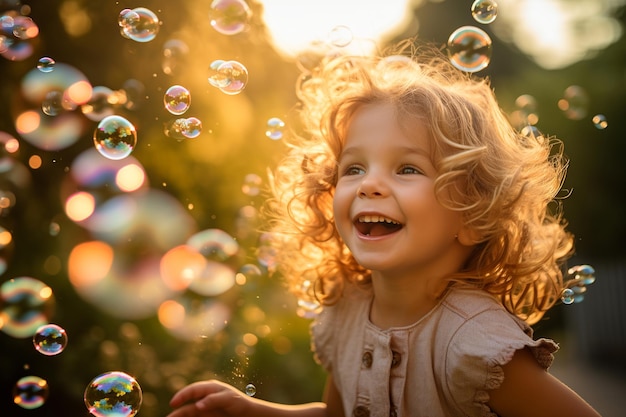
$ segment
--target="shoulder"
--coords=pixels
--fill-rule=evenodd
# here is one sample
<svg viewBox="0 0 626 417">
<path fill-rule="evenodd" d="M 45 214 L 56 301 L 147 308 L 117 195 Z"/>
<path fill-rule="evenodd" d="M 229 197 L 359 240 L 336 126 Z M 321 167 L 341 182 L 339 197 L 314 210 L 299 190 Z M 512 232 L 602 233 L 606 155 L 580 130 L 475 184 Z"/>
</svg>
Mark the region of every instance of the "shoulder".
<svg viewBox="0 0 626 417">
<path fill-rule="evenodd" d="M 444 383 L 453 401 L 463 410 L 481 410 L 486 413 L 476 415 L 490 415 L 486 404 L 489 398 L 488 391 L 500 387 L 504 377 L 502 367 L 511 361 L 516 351 L 527 347 L 532 351 L 537 362 L 545 369 L 549 367 L 553 358 L 552 354 L 559 348 L 553 341 L 546 339 L 533 340 L 532 329 L 524 322 L 504 309 L 497 299 L 485 292 L 477 290 L 453 290 L 442 303 L 447 315 L 455 318 L 456 325 L 449 331 L 444 357 Z"/>
<path fill-rule="evenodd" d="M 368 313 L 371 300 L 371 293 L 350 285 L 345 288 L 342 296 L 335 304 L 323 306 L 320 313 L 316 316 L 310 326 L 311 346 L 315 360 L 329 370 L 332 366 L 332 360 L 337 343 L 344 343 L 356 329 L 364 327 L 368 317 Z"/>
</svg>

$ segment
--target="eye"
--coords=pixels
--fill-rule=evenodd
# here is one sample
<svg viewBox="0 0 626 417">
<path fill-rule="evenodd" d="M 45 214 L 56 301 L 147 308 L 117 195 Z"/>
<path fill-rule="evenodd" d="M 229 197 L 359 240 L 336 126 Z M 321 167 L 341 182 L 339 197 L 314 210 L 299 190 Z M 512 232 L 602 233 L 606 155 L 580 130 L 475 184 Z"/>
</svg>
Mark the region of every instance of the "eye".
<svg viewBox="0 0 626 417">
<path fill-rule="evenodd" d="M 365 171 L 363 168 L 357 165 L 351 165 L 344 169 L 343 172 L 344 175 L 360 175 L 364 173 Z"/>
<path fill-rule="evenodd" d="M 423 172 L 417 168 L 416 168 L 413 166 L 408 165 L 404 165 L 399 169 L 398 173 L 403 175 L 412 174 L 422 174 Z"/>
</svg>

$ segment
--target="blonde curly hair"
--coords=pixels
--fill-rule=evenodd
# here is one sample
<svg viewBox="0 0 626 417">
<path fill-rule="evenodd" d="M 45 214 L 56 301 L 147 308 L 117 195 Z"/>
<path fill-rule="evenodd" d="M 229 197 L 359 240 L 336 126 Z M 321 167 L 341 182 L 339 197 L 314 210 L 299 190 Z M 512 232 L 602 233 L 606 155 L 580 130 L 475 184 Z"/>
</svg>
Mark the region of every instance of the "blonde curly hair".
<svg viewBox="0 0 626 417">
<path fill-rule="evenodd" d="M 478 288 L 497 296 L 507 310 L 532 324 L 559 300 L 563 285 L 562 265 L 572 252 L 573 238 L 565 229 L 557 196 L 561 189 L 567 166 L 561 142 L 555 138 L 523 134 L 513 127 L 497 102 L 489 81 L 456 70 L 442 53 L 434 48 L 414 48 L 410 42 L 377 57 L 336 56 L 324 58 L 320 65 L 305 75 L 296 87 L 300 103 L 301 133 L 288 139 L 289 152 L 270 176 L 272 197 L 268 203 L 272 244 L 276 251 L 276 265 L 291 291 L 300 299 L 330 305 L 338 300 L 347 281 L 368 287 L 371 273 L 356 262 L 335 228 L 332 207 L 332 201 L 337 179 L 337 164 L 351 117 L 361 105 L 384 102 L 395 106 L 402 124 L 418 120 L 427 125 L 434 140 L 431 157 L 438 174 L 435 184 L 435 192 L 442 205 L 462 213 L 465 222 L 477 237 L 475 247 L 463 268 L 447 278 L 451 284 Z"/>
</svg>

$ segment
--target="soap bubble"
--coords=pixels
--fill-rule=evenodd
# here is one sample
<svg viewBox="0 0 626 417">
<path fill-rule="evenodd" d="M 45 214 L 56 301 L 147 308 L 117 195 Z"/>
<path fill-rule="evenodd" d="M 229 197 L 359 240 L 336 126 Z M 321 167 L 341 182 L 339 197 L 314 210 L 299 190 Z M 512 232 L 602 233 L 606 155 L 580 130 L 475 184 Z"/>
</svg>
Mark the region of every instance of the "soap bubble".
<svg viewBox="0 0 626 417">
<path fill-rule="evenodd" d="M 48 318 L 52 313 L 54 301 L 51 287 L 36 279 L 28 277 L 19 277 L 4 282 L 0 287 L 0 317 L 2 317 L 3 324 L 0 330 L 12 337 L 21 338 L 32 337 L 38 328 L 48 323 Z"/>
<path fill-rule="evenodd" d="M 56 116 L 65 110 L 63 106 L 63 91 L 54 90 L 47 93 L 42 103 L 41 107 L 43 113 L 49 116 Z"/>
<path fill-rule="evenodd" d="M 63 351 L 67 345 L 68 339 L 66 332 L 62 327 L 54 324 L 48 324 L 38 328 L 33 337 L 33 343 L 37 351 L 47 356 L 57 355 Z"/>
<path fill-rule="evenodd" d="M 492 41 L 488 34 L 479 28 L 472 26 L 464 26 L 455 30 L 450 36 L 447 43 L 448 54 L 451 62 L 455 67 L 463 71 L 470 72 L 477 72 L 487 67 L 490 61 L 492 52 Z"/>
<path fill-rule="evenodd" d="M 515 101 L 515 106 L 519 111 L 519 115 L 523 121 L 524 124 L 535 125 L 539 122 L 539 117 L 537 111 L 537 101 L 534 96 L 528 94 L 524 94 L 517 97 Z"/>
<path fill-rule="evenodd" d="M 55 63 L 54 59 L 53 59 L 49 57 L 43 57 L 41 58 L 40 58 L 37 65 L 37 69 L 40 71 L 45 73 L 53 71 Z"/>
<path fill-rule="evenodd" d="M 191 139 L 198 137 L 202 131 L 202 124 L 201 120 L 195 117 L 190 117 L 185 119 L 184 118 L 183 128 L 181 132 L 184 137 Z"/>
<path fill-rule="evenodd" d="M 497 15 L 498 6 L 495 0 L 475 0 L 471 7 L 471 12 L 473 17 L 478 23 L 485 24 L 490 24 L 496 19 Z"/>
<path fill-rule="evenodd" d="M 225 261 L 239 252 L 239 245 L 235 239 L 226 232 L 220 229 L 212 228 L 198 232 L 188 238 L 186 244 L 200 253 L 209 259 L 220 262 Z"/>
<path fill-rule="evenodd" d="M 89 412 L 96 417 L 131 417 L 137 414 L 140 408 L 142 401 L 142 391 L 137 381 L 131 376 L 123 372 L 117 371 L 112 371 L 100 375 L 93 379 L 86 388 L 84 394 L 84 401 Z"/>
<path fill-rule="evenodd" d="M 225 75 L 218 71 L 219 67 L 226 61 L 223 60 L 213 60 L 209 66 L 209 71 L 208 82 L 213 86 L 217 88 L 226 87 L 230 83 L 230 79 L 225 76 Z"/>
<path fill-rule="evenodd" d="M 265 133 L 267 137 L 273 140 L 277 140 L 282 139 L 284 132 L 285 124 L 286 123 L 279 118 L 274 117 L 267 120 L 267 129 Z"/>
<path fill-rule="evenodd" d="M 596 114 L 592 119 L 592 121 L 595 127 L 600 130 L 606 129 L 608 125 L 608 123 L 605 115 L 601 114 Z"/>
<path fill-rule="evenodd" d="M 119 16 L 118 21 L 121 28 L 122 35 L 132 40 L 139 42 L 148 42 L 153 40 L 156 36 L 159 30 L 160 23 L 156 14 L 147 8 L 141 7 L 133 9 L 123 9 Z"/>
<path fill-rule="evenodd" d="M 237 61 L 231 61 L 226 61 L 219 65 L 217 71 L 223 78 L 223 82 L 220 83 L 219 89 L 226 94 L 231 95 L 235 95 L 241 93 L 246 86 L 248 81 L 248 71 L 245 66 Z"/>
<path fill-rule="evenodd" d="M 255 385 L 250 383 L 251 384 L 247 384 L 245 388 L 245 394 L 252 397 L 253 396 L 256 394 L 256 387 Z"/>
<path fill-rule="evenodd" d="M 106 117 L 100 121 L 97 128 L 94 132 L 93 138 L 96 148 L 100 154 L 110 159 L 117 160 L 127 157 L 133 150 L 136 145 L 137 139 L 136 131 L 134 125 L 124 118 L 116 115 Z"/>
<path fill-rule="evenodd" d="M 189 91 L 185 87 L 178 85 L 173 85 L 167 89 L 164 95 L 164 104 L 166 109 L 172 114 L 176 115 L 180 115 L 184 113 L 189 109 L 191 101 L 191 96 Z"/>
<path fill-rule="evenodd" d="M 352 31 L 348 26 L 340 25 L 335 27 L 330 31 L 329 36 L 329 42 L 333 45 L 337 47 L 345 47 L 351 43 L 353 39 L 353 35 Z"/>
<path fill-rule="evenodd" d="M 19 379 L 16 383 L 13 389 L 13 402 L 24 409 L 35 409 L 41 407 L 47 399 L 49 394 L 49 389 L 47 381 L 37 376 L 26 376 Z"/>
<path fill-rule="evenodd" d="M 211 5 L 209 13 L 210 23 L 213 28 L 220 33 L 227 35 L 234 35 L 240 33 L 246 29 L 251 16 L 251 12 L 246 2 L 242 0 L 214 0 Z"/>
<path fill-rule="evenodd" d="M 558 102 L 558 107 L 569 120 L 583 120 L 587 115 L 589 100 L 588 94 L 585 89 L 576 85 L 570 85 L 564 90 L 563 97 Z"/>
</svg>

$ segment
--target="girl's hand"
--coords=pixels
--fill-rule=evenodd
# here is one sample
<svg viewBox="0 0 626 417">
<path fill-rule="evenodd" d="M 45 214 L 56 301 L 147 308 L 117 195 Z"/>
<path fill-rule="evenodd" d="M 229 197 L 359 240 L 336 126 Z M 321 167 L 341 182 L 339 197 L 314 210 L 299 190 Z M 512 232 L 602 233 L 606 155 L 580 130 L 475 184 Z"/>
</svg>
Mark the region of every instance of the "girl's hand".
<svg viewBox="0 0 626 417">
<path fill-rule="evenodd" d="M 252 411 L 254 400 L 235 388 L 225 383 L 214 380 L 193 383 L 179 390 L 171 399 L 170 404 L 175 410 L 166 417 L 217 417 L 246 416 L 255 415 Z"/>
</svg>

